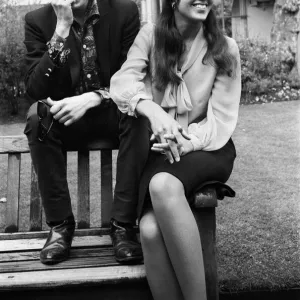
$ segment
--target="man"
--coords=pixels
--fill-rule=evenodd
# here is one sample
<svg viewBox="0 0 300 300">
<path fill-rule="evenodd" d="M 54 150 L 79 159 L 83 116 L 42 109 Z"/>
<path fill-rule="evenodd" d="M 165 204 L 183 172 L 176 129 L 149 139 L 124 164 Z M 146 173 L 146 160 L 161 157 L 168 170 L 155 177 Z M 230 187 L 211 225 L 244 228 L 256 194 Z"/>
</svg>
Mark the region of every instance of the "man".
<svg viewBox="0 0 300 300">
<path fill-rule="evenodd" d="M 142 260 L 142 253 L 133 228 L 136 220 L 136 208 L 139 178 L 147 158 L 148 146 L 146 121 L 121 114 L 114 103 L 110 100 L 108 89 L 111 76 L 120 68 L 139 29 L 139 16 L 136 4 L 129 0 L 54 0 L 49 4 L 27 14 L 25 18 L 25 44 L 27 49 L 26 60 L 27 72 L 25 80 L 27 95 L 36 102 L 29 109 L 25 131 L 28 138 L 33 164 L 36 171 L 47 222 L 51 229 L 47 240 L 40 254 L 41 262 L 47 264 L 57 263 L 68 258 L 75 226 L 75 221 L 72 212 L 69 192 L 67 184 L 64 147 L 73 147 L 77 149 L 96 137 L 106 137 L 119 141 L 119 152 L 117 164 L 117 175 L 111 223 L 111 236 L 117 261 L 122 262 L 136 262 Z"/>
</svg>

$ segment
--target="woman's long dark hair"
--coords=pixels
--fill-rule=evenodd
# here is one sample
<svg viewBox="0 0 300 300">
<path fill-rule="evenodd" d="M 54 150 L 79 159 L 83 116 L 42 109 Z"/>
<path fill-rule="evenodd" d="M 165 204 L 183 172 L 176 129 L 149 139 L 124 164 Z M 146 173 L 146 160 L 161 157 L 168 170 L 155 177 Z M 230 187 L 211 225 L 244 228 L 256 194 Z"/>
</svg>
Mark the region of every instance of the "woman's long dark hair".
<svg viewBox="0 0 300 300">
<path fill-rule="evenodd" d="M 161 13 L 155 28 L 154 37 L 155 42 L 154 51 L 154 64 L 155 69 L 154 80 L 156 86 L 159 90 L 163 90 L 169 82 L 176 85 L 180 84 L 180 79 L 176 73 L 175 67 L 185 48 L 183 40 L 175 25 L 174 15 L 174 11 L 172 7 L 173 0 L 165 0 Z M 224 35 L 218 24 L 215 13 L 212 8 L 203 24 L 204 36 L 207 42 L 207 51 L 203 59 L 203 63 L 206 64 L 210 63 L 216 67 L 219 73 L 227 74 L 229 76 L 233 77 L 236 64 L 236 58 L 228 52 L 228 44 Z M 180 1 L 176 0 L 176 4 Z"/>
</svg>

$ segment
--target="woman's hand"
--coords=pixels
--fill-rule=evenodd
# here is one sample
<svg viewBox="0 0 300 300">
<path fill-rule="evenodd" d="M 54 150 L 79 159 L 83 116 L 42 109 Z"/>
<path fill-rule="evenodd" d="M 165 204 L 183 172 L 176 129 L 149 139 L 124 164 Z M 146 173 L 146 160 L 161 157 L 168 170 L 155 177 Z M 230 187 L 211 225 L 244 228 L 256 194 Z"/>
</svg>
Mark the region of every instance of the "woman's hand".
<svg viewBox="0 0 300 300">
<path fill-rule="evenodd" d="M 148 100 L 143 100 L 138 102 L 136 109 L 137 113 L 146 117 L 149 119 L 154 138 L 160 143 L 164 144 L 167 143 L 169 144 L 169 149 L 164 152 L 168 159 L 170 163 L 173 163 L 175 159 L 175 161 L 180 161 L 180 155 L 179 150 L 182 137 L 189 139 L 188 135 L 182 128 L 178 122 L 167 113 L 157 104 L 152 101 Z M 170 134 L 174 137 L 174 141 L 167 141 L 165 136 Z"/>
<path fill-rule="evenodd" d="M 154 143 L 152 146 L 151 150 L 157 152 L 159 152 L 164 154 L 166 151 L 170 151 L 171 146 L 172 147 L 177 147 L 178 151 L 181 156 L 185 155 L 190 152 L 194 151 L 194 149 L 193 145 L 190 140 L 187 139 L 182 136 L 179 140 L 175 139 L 175 136 L 171 134 L 167 134 L 164 136 L 167 141 L 166 143 Z"/>
<path fill-rule="evenodd" d="M 168 143 L 169 148 L 164 151 L 170 163 L 176 162 L 180 161 L 180 155 L 181 141 L 184 135 L 188 139 L 189 139 L 188 135 L 182 128 L 179 123 L 168 114 L 162 109 L 160 109 L 154 114 L 149 118 L 153 135 L 159 143 Z M 167 140 L 166 137 L 170 135 L 174 136 L 174 140 Z"/>
</svg>

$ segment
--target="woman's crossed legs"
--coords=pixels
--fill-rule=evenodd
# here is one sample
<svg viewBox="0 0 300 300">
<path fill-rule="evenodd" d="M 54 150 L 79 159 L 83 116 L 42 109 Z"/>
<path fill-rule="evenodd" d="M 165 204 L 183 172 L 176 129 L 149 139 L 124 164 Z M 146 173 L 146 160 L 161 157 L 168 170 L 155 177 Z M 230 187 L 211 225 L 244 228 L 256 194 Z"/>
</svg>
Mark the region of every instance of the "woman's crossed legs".
<svg viewBox="0 0 300 300">
<path fill-rule="evenodd" d="M 206 300 L 205 274 L 200 236 L 196 222 L 184 192 L 184 187 L 180 180 L 168 173 L 163 172 L 154 175 L 149 184 L 149 188 L 153 209 L 146 212 L 141 219 L 140 226 L 141 241 L 144 254 L 144 258 L 148 282 L 153 296 L 155 300 L 166 299 L 179 300 Z"/>
</svg>

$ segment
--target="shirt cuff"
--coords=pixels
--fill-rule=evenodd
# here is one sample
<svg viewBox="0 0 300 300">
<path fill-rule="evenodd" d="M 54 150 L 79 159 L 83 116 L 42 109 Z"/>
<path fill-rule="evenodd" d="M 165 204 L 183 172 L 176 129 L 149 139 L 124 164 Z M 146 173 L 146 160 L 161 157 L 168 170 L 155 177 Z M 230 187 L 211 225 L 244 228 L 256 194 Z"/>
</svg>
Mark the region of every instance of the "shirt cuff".
<svg viewBox="0 0 300 300">
<path fill-rule="evenodd" d="M 55 32 L 53 36 L 49 42 L 47 44 L 49 57 L 57 67 L 61 67 L 64 66 L 67 61 L 69 53 L 70 53 L 70 49 L 65 49 L 65 47 L 66 39 L 61 37 Z"/>
<path fill-rule="evenodd" d="M 104 105 L 110 102 L 111 101 L 111 97 L 109 91 L 109 87 L 105 87 L 92 91 L 95 93 L 101 96 L 101 104 L 103 103 Z"/>
</svg>

